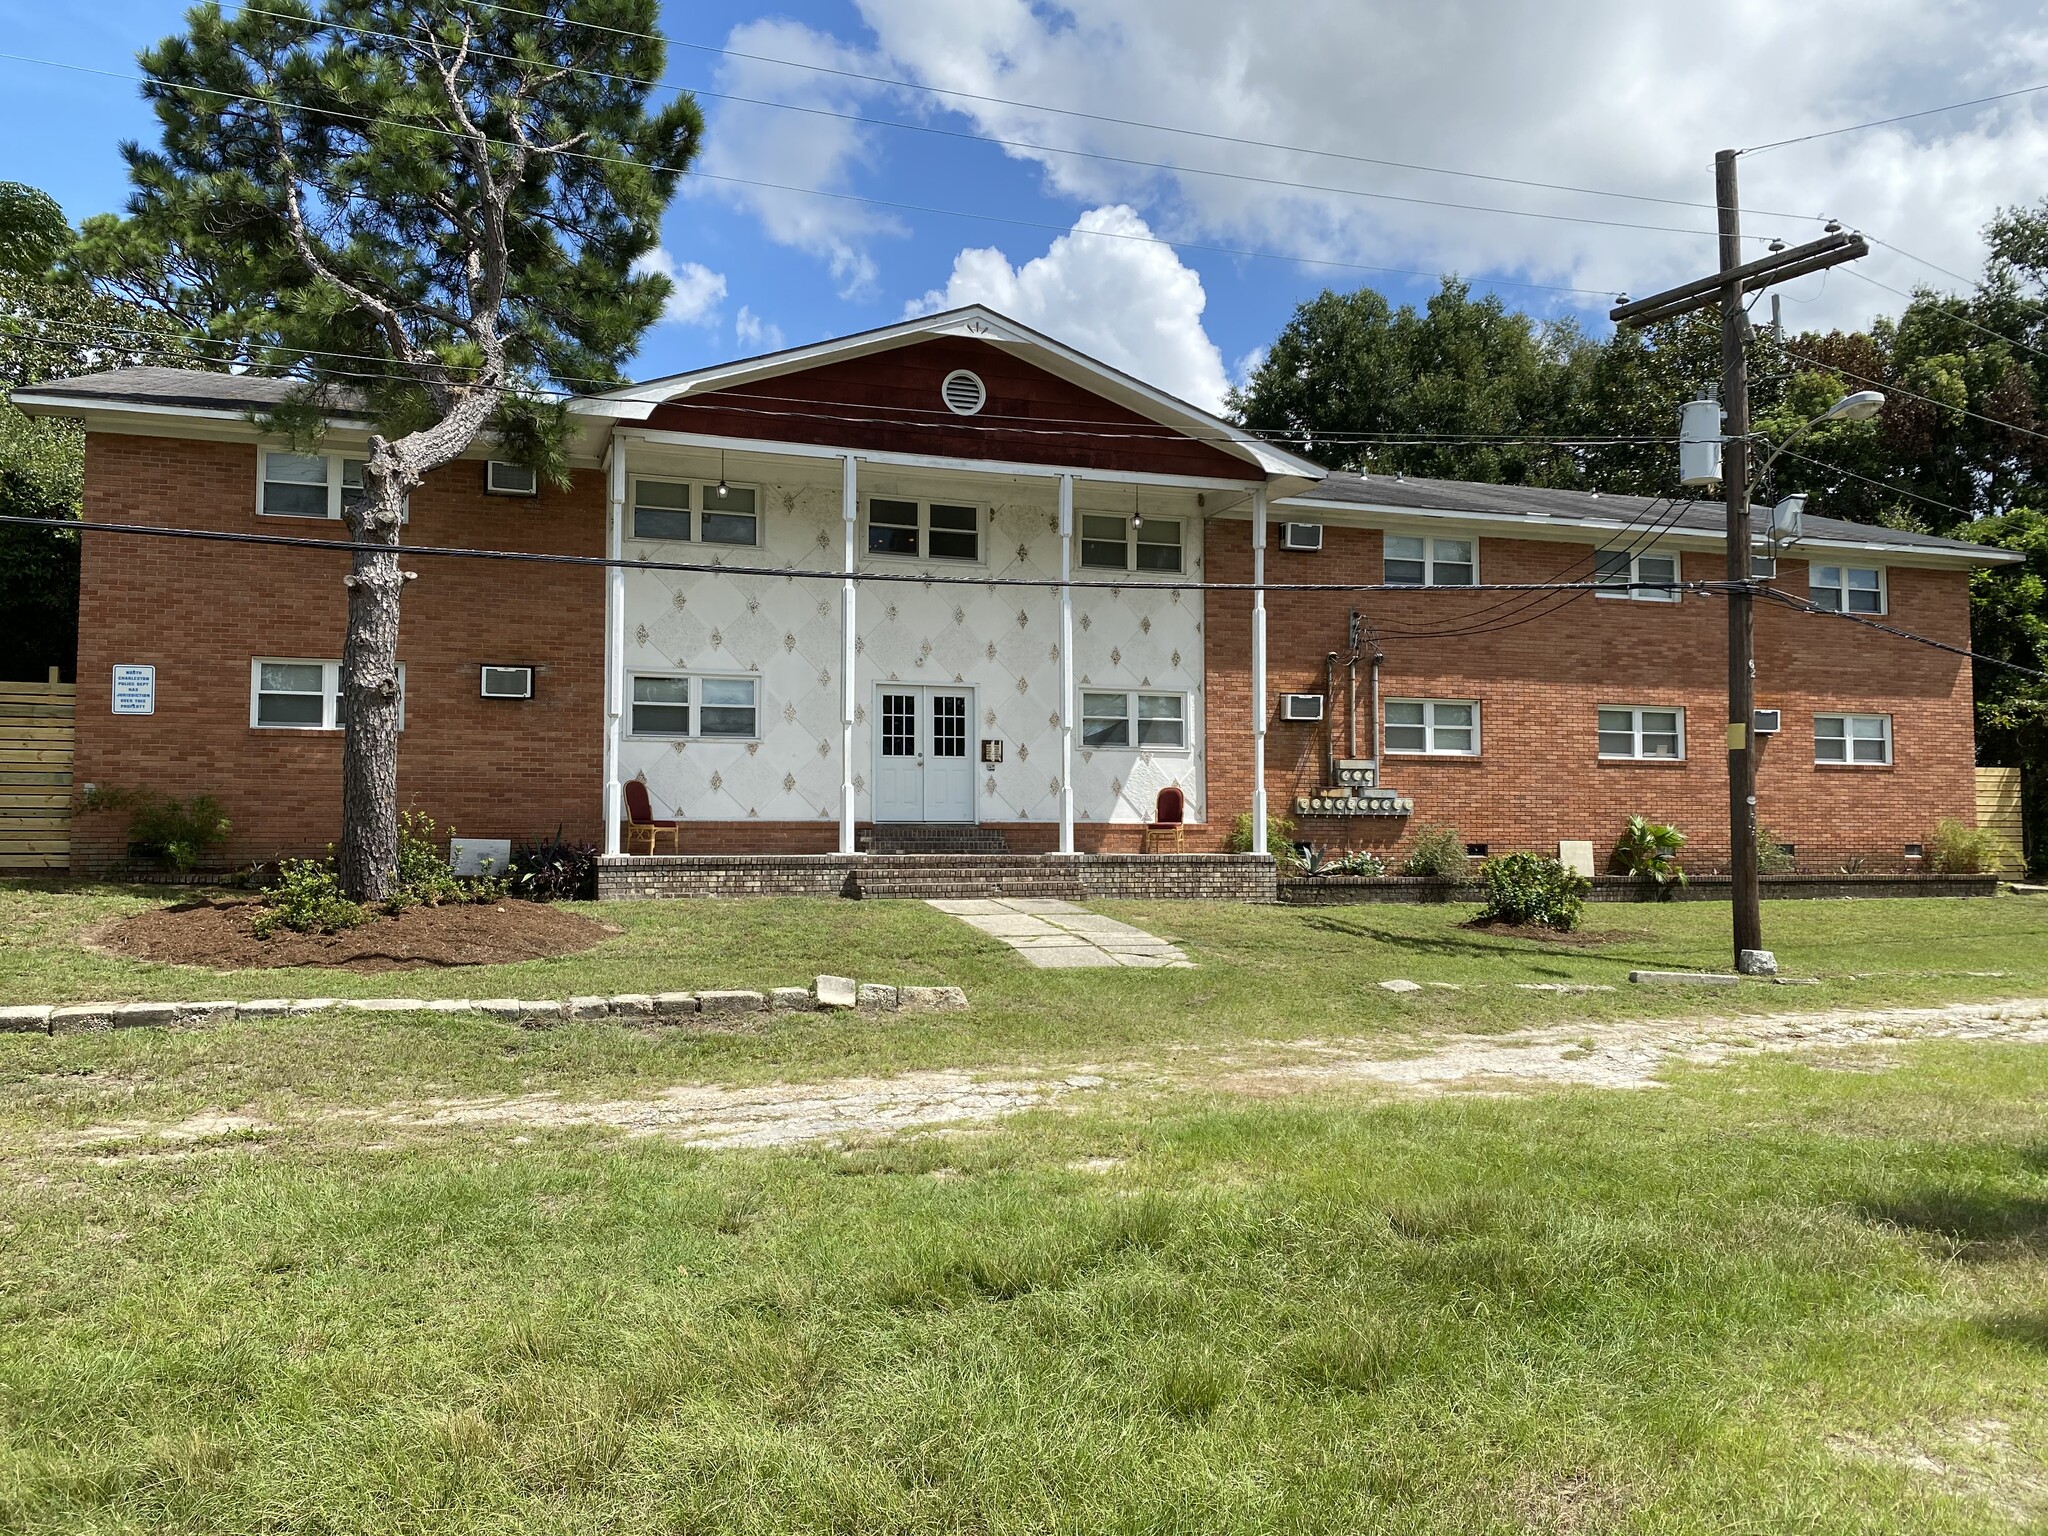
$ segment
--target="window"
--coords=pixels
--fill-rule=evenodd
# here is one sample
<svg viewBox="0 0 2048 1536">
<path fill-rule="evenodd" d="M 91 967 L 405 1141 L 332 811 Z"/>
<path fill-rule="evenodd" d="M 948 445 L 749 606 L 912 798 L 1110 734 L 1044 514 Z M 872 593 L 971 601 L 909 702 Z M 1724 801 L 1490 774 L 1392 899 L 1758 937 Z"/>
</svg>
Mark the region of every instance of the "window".
<svg viewBox="0 0 2048 1536">
<path fill-rule="evenodd" d="M 263 449 L 259 454 L 259 511 L 260 515 L 339 520 L 344 506 L 355 502 L 363 496 L 366 460 L 334 454 L 303 454 Z"/>
<path fill-rule="evenodd" d="M 635 477 L 632 483 L 630 535 L 636 539 L 752 547 L 758 544 L 758 499 L 755 488 L 710 482 Z"/>
<path fill-rule="evenodd" d="M 338 730 L 346 723 L 340 688 L 340 662 L 331 660 L 259 658 L 252 661 L 250 725 L 258 728 L 301 730 Z M 406 667 L 402 661 L 398 667 L 399 689 L 399 729 L 404 729 Z"/>
<path fill-rule="evenodd" d="M 1595 554 L 1595 577 L 1601 598 L 1629 598 L 1646 601 L 1676 602 L 1681 594 L 1675 589 L 1679 578 L 1679 561 L 1677 555 L 1601 550 Z"/>
<path fill-rule="evenodd" d="M 758 729 L 757 682 L 753 679 L 720 678 L 641 674 L 632 676 L 630 735 L 642 737 L 754 738 Z M 693 689 L 696 706 L 695 731 L 692 727 Z"/>
<path fill-rule="evenodd" d="M 1809 567 L 1810 600 L 1823 610 L 1861 614 L 1882 614 L 1887 612 L 1882 569 L 1815 564 Z"/>
<path fill-rule="evenodd" d="M 1089 748 L 1129 747 L 1179 749 L 1188 745 L 1184 696 L 1177 694 L 1105 692 L 1084 692 L 1082 698 L 1082 745 Z"/>
<path fill-rule="evenodd" d="M 1390 585 L 1423 586 L 1471 586 L 1476 584 L 1476 541 L 1468 539 L 1445 539 L 1395 535 L 1387 535 L 1384 540 L 1384 581 Z"/>
<path fill-rule="evenodd" d="M 1390 699 L 1385 702 L 1384 741 L 1386 752 L 1445 755 L 1477 755 L 1479 751 L 1478 707 L 1475 701 L 1414 700 Z"/>
<path fill-rule="evenodd" d="M 879 498 L 869 499 L 868 552 L 873 554 L 974 562 L 980 558 L 979 532 L 981 513 L 975 505 Z"/>
<path fill-rule="evenodd" d="M 1130 517 L 1086 513 L 1081 519 L 1081 565 L 1085 568 L 1177 573 L 1184 569 L 1184 525 L 1180 519 L 1145 518 L 1134 528 Z"/>
<path fill-rule="evenodd" d="M 1814 717 L 1815 760 L 1817 764 L 1890 765 L 1892 758 L 1892 721 L 1889 715 L 1863 714 L 1819 714 Z"/>
<path fill-rule="evenodd" d="M 1680 709 L 1603 707 L 1597 711 L 1598 751 L 1601 758 L 1656 760 L 1681 760 L 1684 756 L 1684 711 Z"/>
</svg>

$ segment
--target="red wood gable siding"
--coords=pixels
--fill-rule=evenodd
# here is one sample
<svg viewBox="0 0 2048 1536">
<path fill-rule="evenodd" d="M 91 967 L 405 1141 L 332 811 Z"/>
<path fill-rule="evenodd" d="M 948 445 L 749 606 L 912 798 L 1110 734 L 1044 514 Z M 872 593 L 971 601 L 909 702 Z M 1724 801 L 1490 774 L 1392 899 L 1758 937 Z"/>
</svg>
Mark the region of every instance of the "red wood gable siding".
<svg viewBox="0 0 2048 1536">
<path fill-rule="evenodd" d="M 966 338 L 937 338 L 657 407 L 646 424 L 649 428 L 893 452 L 1064 465 L 1084 468 L 1257 480 L 1263 477 L 1252 465 L 1081 388 L 988 343 Z M 943 404 L 939 386 L 948 373 L 964 367 L 981 376 L 989 396 L 981 414 L 956 418 Z M 852 420 L 817 419 L 829 415 L 856 417 Z M 1095 430 L 1131 436 L 1091 436 Z"/>
</svg>

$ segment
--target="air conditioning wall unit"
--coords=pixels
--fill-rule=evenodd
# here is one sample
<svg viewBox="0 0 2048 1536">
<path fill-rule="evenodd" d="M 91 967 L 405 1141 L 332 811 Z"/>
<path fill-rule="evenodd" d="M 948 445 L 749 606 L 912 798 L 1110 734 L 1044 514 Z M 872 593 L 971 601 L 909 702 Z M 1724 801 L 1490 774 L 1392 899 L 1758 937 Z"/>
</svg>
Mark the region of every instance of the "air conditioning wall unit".
<svg viewBox="0 0 2048 1536">
<path fill-rule="evenodd" d="M 534 668 L 530 666 L 485 664 L 481 668 L 481 697 L 492 699 L 527 700 L 533 697 Z"/>
<path fill-rule="evenodd" d="M 1758 737 L 1780 734 L 1783 714 L 1778 709 L 1755 709 L 1753 713 L 1753 731 Z"/>
<path fill-rule="evenodd" d="M 1283 721 L 1304 722 L 1319 722 L 1324 719 L 1325 701 L 1322 694 L 1296 693 L 1282 694 L 1281 705 L 1281 717 Z"/>
<path fill-rule="evenodd" d="M 1323 526 L 1319 523 L 1283 522 L 1280 526 L 1280 546 L 1283 550 L 1301 552 L 1318 552 L 1323 548 L 1324 536 Z"/>
<path fill-rule="evenodd" d="M 504 461 L 487 461 L 486 492 L 493 495 L 535 497 L 538 493 L 538 480 L 536 471 L 530 467 Z"/>
</svg>

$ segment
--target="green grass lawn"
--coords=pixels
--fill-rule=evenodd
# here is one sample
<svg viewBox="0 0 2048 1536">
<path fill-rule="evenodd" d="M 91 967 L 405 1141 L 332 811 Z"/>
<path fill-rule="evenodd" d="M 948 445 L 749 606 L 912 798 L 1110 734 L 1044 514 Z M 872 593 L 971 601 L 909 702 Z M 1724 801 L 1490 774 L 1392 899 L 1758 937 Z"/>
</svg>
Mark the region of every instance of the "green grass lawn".
<svg viewBox="0 0 2048 1536">
<path fill-rule="evenodd" d="M 2048 1507 L 2048 1047 L 1892 1042 L 1674 1073 L 1660 1091 L 1560 1090 L 1402 1101 L 1391 1091 L 1249 1088 L 1232 1074 L 1289 1041 L 1370 1040 L 1397 1052 L 1445 1033 L 1647 1017 L 2048 995 L 2048 904 L 2019 900 L 1772 904 L 1766 926 L 1786 965 L 1822 985 L 1703 993 L 1630 988 L 1628 968 L 1722 965 L 1726 905 L 1593 907 L 1588 924 L 1627 935 L 1589 950 L 1506 940 L 1462 927 L 1470 909 L 1103 905 L 1188 949 L 1193 971 L 1045 972 L 919 903 L 630 903 L 585 909 L 622 930 L 587 955 L 481 972 L 215 974 L 113 961 L 83 947 L 81 932 L 161 893 L 0 886 L 0 999 L 360 994 L 526 996 L 799 982 L 820 971 L 967 987 L 967 1014 L 770 1018 L 733 1035 L 592 1023 L 534 1032 L 473 1016 L 335 1016 L 0 1042 L 0 1532 L 1076 1532 L 1952 1532 L 2042 1529 Z M 1104 1088 L 991 1126 L 776 1151 L 713 1151 L 597 1128 L 397 1126 L 379 1110 L 438 1096 L 556 1092 L 568 1101 L 946 1065 L 1057 1072 L 1085 1062 L 1139 1063 Z M 84 1126 L 239 1111 L 263 1126 L 187 1140 L 81 1141 Z M 1398 996 L 1374 985 L 1389 976 L 1454 986 Z M 1614 992 L 1524 992 L 1547 982 L 1618 986 Z"/>
</svg>

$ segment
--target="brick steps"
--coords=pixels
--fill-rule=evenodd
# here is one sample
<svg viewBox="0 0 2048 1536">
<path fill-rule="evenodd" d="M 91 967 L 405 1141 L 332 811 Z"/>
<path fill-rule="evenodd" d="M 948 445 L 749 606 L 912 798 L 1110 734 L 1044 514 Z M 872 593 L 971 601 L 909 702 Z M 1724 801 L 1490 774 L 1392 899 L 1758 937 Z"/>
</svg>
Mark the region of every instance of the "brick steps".
<svg viewBox="0 0 2048 1536">
<path fill-rule="evenodd" d="M 861 831 L 859 845 L 862 851 L 878 855 L 967 855 L 998 856 L 1010 853 L 1004 834 L 997 828 L 965 823 L 884 824 Z"/>
<path fill-rule="evenodd" d="M 875 854 L 863 859 L 851 874 L 849 884 L 863 898 L 923 899 L 1027 896 L 1083 901 L 1086 892 L 1072 862 L 1031 855 L 943 854 Z"/>
</svg>

